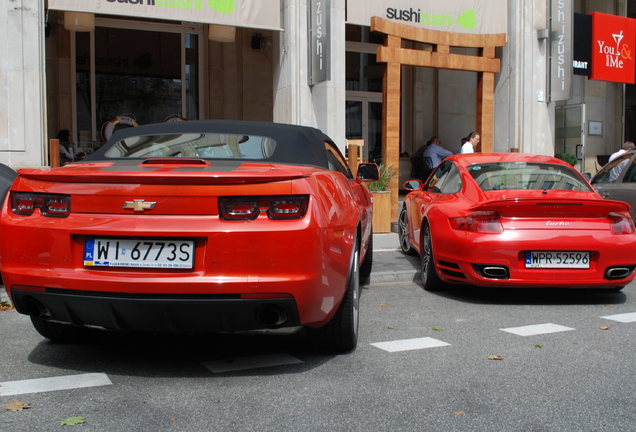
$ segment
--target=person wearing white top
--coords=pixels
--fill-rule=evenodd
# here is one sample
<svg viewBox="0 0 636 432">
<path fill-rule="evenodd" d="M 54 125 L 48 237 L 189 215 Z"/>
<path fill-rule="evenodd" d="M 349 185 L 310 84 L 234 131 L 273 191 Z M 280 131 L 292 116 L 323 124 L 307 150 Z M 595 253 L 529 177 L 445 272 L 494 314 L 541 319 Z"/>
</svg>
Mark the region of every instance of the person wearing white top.
<svg viewBox="0 0 636 432">
<path fill-rule="evenodd" d="M 468 153 L 472 153 L 474 152 L 477 145 L 478 145 L 480 141 L 480 137 L 479 133 L 475 132 L 471 132 L 467 137 L 467 142 L 462 145 L 461 152 L 463 154 Z"/>
<path fill-rule="evenodd" d="M 627 164 L 630 161 L 626 160 L 621 162 L 614 167 L 610 170 L 609 181 L 614 183 L 618 178 L 622 170 Z M 615 159 L 619 157 L 623 154 L 629 151 L 634 149 L 635 147 L 634 143 L 630 141 L 626 141 L 623 145 L 621 149 L 614 153 L 610 156 L 608 162 L 610 162 Z"/>
<path fill-rule="evenodd" d="M 58 132 L 57 139 L 59 140 L 60 160 L 60 166 L 64 165 L 68 162 L 72 162 L 75 161 L 76 155 L 75 144 L 72 135 L 70 131 L 66 129 L 63 129 Z"/>
</svg>

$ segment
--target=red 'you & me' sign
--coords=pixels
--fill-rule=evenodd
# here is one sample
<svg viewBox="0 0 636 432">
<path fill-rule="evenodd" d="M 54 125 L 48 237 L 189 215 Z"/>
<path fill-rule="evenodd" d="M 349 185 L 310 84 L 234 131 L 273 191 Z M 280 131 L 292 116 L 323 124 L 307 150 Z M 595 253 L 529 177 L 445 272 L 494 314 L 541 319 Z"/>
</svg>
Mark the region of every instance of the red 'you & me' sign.
<svg viewBox="0 0 636 432">
<path fill-rule="evenodd" d="M 634 84 L 635 80 L 636 62 L 636 19 L 594 12 L 592 16 L 592 66 L 590 79 Z"/>
</svg>

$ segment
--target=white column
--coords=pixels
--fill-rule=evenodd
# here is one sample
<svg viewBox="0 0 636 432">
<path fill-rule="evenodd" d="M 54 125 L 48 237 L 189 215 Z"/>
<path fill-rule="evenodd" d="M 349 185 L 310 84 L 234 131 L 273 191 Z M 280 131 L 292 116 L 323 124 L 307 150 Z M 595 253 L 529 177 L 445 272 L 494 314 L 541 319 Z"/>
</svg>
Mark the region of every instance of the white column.
<svg viewBox="0 0 636 432">
<path fill-rule="evenodd" d="M 275 36 L 276 55 L 278 60 L 275 64 L 274 79 L 274 121 L 278 122 L 310 126 L 320 129 L 332 138 L 343 151 L 344 148 L 345 126 L 345 0 L 331 0 L 331 72 L 331 79 L 313 86 L 308 85 L 309 62 L 308 49 L 309 45 L 308 34 L 308 2 L 304 0 L 281 0 L 281 11 L 283 32 Z"/>
<path fill-rule="evenodd" d="M 45 164 L 44 146 L 46 137 L 46 116 L 44 50 L 44 0 L 16 0 L 0 9 L 0 23 L 6 23 L 0 27 L 0 73 L 0 162 L 15 168 Z"/>
<path fill-rule="evenodd" d="M 509 27 L 507 44 L 502 51 L 501 72 L 496 79 L 495 92 L 495 116 L 494 151 L 506 152 L 513 148 L 518 148 L 520 152 L 550 155 L 554 154 L 553 129 L 550 119 L 554 112 L 554 103 L 548 103 L 549 96 L 547 83 L 548 71 L 548 41 L 539 41 L 537 37 L 537 29 L 548 28 L 549 0 L 534 0 L 521 2 L 509 1 Z"/>
</svg>

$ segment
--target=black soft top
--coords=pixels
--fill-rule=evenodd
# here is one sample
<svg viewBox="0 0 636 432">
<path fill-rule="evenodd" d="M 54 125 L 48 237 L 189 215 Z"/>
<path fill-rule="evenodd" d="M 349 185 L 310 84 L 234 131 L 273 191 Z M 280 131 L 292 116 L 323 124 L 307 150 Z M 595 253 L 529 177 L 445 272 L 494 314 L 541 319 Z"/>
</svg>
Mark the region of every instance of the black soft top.
<svg viewBox="0 0 636 432">
<path fill-rule="evenodd" d="M 84 159 L 85 162 L 112 161 L 113 157 L 106 156 L 107 151 L 124 140 L 134 137 L 205 133 L 216 134 L 234 134 L 272 138 L 276 143 L 276 147 L 271 155 L 264 159 L 254 160 L 261 163 L 273 163 L 316 166 L 328 169 L 328 163 L 325 142 L 334 142 L 320 130 L 310 127 L 278 123 L 245 121 L 215 120 L 195 120 L 152 124 L 118 130 L 112 136 L 99 150 Z M 131 158 L 115 158 L 120 160 Z"/>
</svg>

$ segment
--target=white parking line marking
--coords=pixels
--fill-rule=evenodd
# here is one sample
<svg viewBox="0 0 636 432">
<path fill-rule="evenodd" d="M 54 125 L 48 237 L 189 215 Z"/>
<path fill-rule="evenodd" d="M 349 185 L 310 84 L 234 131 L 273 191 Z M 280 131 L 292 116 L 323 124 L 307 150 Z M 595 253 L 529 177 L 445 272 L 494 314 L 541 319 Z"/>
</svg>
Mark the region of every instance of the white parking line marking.
<svg viewBox="0 0 636 432">
<path fill-rule="evenodd" d="M 90 374 L 85 374 L 44 378 L 4 382 L 0 384 L 0 396 L 8 396 L 24 394 L 73 389 L 109 385 L 113 384 L 105 373 L 92 373 Z"/>
<path fill-rule="evenodd" d="M 371 345 L 389 352 L 396 352 L 414 350 L 432 348 L 446 346 L 451 346 L 448 343 L 429 337 L 409 339 L 374 343 L 371 343 Z"/>
<path fill-rule="evenodd" d="M 287 365 L 303 363 L 304 362 L 288 354 L 280 353 L 282 354 L 276 354 L 262 355 L 238 358 L 225 359 L 206 362 L 202 362 L 202 365 L 214 373 L 219 373 L 259 368 Z"/>
<path fill-rule="evenodd" d="M 576 329 L 550 323 L 544 323 L 546 324 L 530 325 L 517 327 L 507 328 L 500 329 L 500 330 L 511 333 L 521 336 L 531 336 L 536 335 L 554 333 L 574 330 Z"/>
<path fill-rule="evenodd" d="M 632 312 L 634 313 L 627 313 L 614 315 L 604 316 L 599 317 L 612 320 L 620 322 L 627 323 L 636 322 L 636 312 Z"/>
</svg>

